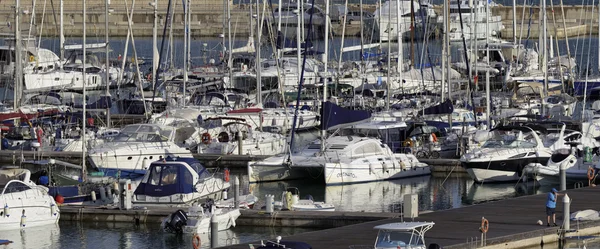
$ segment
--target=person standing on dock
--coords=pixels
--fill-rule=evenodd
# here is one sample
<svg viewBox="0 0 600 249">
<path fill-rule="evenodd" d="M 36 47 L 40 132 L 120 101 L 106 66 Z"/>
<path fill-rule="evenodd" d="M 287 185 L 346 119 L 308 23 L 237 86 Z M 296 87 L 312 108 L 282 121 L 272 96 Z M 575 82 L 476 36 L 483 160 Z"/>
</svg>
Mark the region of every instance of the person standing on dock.
<svg viewBox="0 0 600 249">
<path fill-rule="evenodd" d="M 554 187 L 549 194 L 548 192 L 546 206 L 547 222 L 547 226 L 550 227 L 550 218 L 552 215 L 553 225 L 553 226 L 557 226 L 556 221 L 555 208 L 556 210 L 556 200 L 559 195 L 562 195 L 558 193 L 558 192 Z"/>
</svg>

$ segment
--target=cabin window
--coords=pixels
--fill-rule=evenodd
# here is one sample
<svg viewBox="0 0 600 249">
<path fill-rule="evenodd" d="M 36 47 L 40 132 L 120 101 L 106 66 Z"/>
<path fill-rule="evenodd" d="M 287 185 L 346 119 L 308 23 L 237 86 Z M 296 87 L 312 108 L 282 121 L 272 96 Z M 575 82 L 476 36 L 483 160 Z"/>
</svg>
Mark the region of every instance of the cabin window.
<svg viewBox="0 0 600 249">
<path fill-rule="evenodd" d="M 23 191 L 31 189 L 30 187 L 20 182 L 10 182 L 5 188 L 4 193 L 14 193 Z"/>
<path fill-rule="evenodd" d="M 355 149 L 354 152 L 356 154 L 363 154 L 380 153 L 381 151 L 381 150 L 380 146 L 374 143 L 367 143 Z"/>
<path fill-rule="evenodd" d="M 152 167 L 151 170 L 150 175 L 150 179 L 148 183 L 152 185 L 159 185 L 160 183 L 160 178 L 162 167 Z"/>
<path fill-rule="evenodd" d="M 162 169 L 161 177 L 161 181 L 160 185 L 163 186 L 175 184 L 177 181 L 177 172 L 178 167 L 176 166 L 163 166 Z"/>
</svg>

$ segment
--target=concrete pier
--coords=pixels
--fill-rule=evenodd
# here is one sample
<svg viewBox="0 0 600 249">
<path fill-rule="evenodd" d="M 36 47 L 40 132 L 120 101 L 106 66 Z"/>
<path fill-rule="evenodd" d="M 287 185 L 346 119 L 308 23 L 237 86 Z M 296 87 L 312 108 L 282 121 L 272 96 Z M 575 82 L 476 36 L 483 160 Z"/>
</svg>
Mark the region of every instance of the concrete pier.
<svg viewBox="0 0 600 249">
<path fill-rule="evenodd" d="M 566 29 L 563 28 L 562 12 L 559 6 L 554 6 L 554 18 L 552 14 L 552 8 L 548 6 L 548 34 L 562 39 L 566 35 L 572 37 L 578 34 L 582 35 L 590 31 L 589 25 L 596 27 L 598 22 L 597 18 L 592 18 L 592 6 L 568 5 L 564 7 Z M 192 23 L 190 25 L 193 37 L 218 37 L 223 34 L 224 6 L 223 1 L 207 0 L 195 1 L 191 8 Z M 59 29 L 58 18 L 58 1 L 54 1 L 54 7 L 47 3 L 46 13 L 43 13 L 44 1 L 37 1 L 35 11 L 30 5 L 22 7 L 22 28 L 28 31 L 31 21 L 31 17 L 35 16 L 33 24 L 34 33 L 41 34 L 47 37 L 57 37 Z M 135 9 L 132 19 L 134 37 L 147 37 L 152 35 L 152 28 L 154 9 L 147 1 L 136 2 Z M 105 0 L 90 0 L 86 3 L 88 7 L 86 19 L 89 36 L 104 36 L 105 18 Z M 238 40 L 248 36 L 250 28 L 250 4 L 234 4 L 230 1 L 232 32 Z M 109 9 L 109 36 L 114 37 L 122 37 L 127 35 L 128 28 L 125 2 L 112 0 Z M 65 32 L 67 37 L 76 37 L 82 34 L 82 23 L 84 19 L 82 15 L 80 0 L 65 0 Z M 521 35 L 521 23 L 523 23 L 523 36 L 531 29 L 530 38 L 536 38 L 539 34 L 539 7 L 517 6 L 517 35 Z M 500 34 L 504 38 L 512 38 L 512 6 L 497 6 L 492 8 L 493 14 L 501 16 L 506 29 Z M 174 36 L 183 36 L 183 8 L 181 2 L 173 1 L 174 18 L 173 23 Z M 14 19 L 14 2 L 2 1 L 0 5 L 0 20 L 5 20 L 7 24 Z M 158 0 L 157 10 L 160 35 L 165 24 L 166 11 L 168 0 Z M 346 26 L 346 36 L 356 36 L 360 31 L 360 24 L 354 22 Z M 336 22 L 332 22 L 332 30 L 335 36 L 341 35 L 342 25 Z M 0 33 L 12 33 L 9 25 L 0 25 Z M 373 12 L 377 6 L 367 4 L 365 11 Z M 528 27 L 530 8 L 533 12 L 532 19 L 532 28 Z M 359 5 L 350 5 L 349 10 L 358 10 Z M 442 6 L 433 7 L 440 16 Z M 597 28 L 592 28 L 592 32 L 597 35 Z M 556 32 L 553 26 L 555 21 L 557 25 Z M 131 1 L 128 7 L 131 9 Z M 525 7 L 525 15 L 522 14 Z M 265 9 L 270 10 L 270 6 Z"/>
<path fill-rule="evenodd" d="M 544 209 L 546 194 L 527 196 L 448 210 L 425 213 L 421 212 L 415 221 L 432 221 L 436 224 L 425 236 L 427 244 L 436 243 L 445 248 L 475 248 L 474 243 L 466 243 L 481 236 L 480 228 L 483 216 L 489 221 L 489 230 L 487 234 L 487 248 L 523 248 L 556 242 L 558 238 L 557 231 L 561 227 L 547 227 L 538 225 L 536 220 L 545 220 L 546 216 Z M 285 237 L 285 240 L 306 242 L 314 248 L 346 249 L 353 245 L 373 245 L 377 234 L 373 227 L 382 224 L 402 221 L 398 218 L 393 218 L 364 223 Z M 571 212 L 588 209 L 598 209 L 600 201 L 597 197 L 600 193 L 600 187 L 590 187 L 565 191 L 573 200 L 571 207 Z M 568 233 L 567 236 L 582 236 L 600 233 L 600 221 L 583 221 L 571 225 L 571 229 L 576 228 L 576 232 Z M 562 219 L 562 206 L 560 203 L 557 207 L 557 215 L 556 219 L 559 224 Z M 226 247 L 232 249 L 239 249 L 248 248 L 248 244 L 241 244 Z"/>
</svg>

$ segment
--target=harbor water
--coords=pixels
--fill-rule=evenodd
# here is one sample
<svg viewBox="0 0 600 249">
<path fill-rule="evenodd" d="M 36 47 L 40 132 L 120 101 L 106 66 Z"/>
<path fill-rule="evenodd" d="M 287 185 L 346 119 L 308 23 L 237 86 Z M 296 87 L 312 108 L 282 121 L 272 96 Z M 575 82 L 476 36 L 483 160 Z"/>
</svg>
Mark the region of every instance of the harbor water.
<svg viewBox="0 0 600 249">
<path fill-rule="evenodd" d="M 242 193 L 252 193 L 262 199 L 254 207 L 259 208 L 264 206 L 264 194 L 274 194 L 277 201 L 287 187 L 298 187 L 302 198 L 309 194 L 317 201 L 324 201 L 336 204 L 336 211 L 393 212 L 401 212 L 402 195 L 415 193 L 419 195 L 419 210 L 441 210 L 525 195 L 545 193 L 554 186 L 540 186 L 532 183 L 476 184 L 465 174 L 439 175 L 379 182 L 338 186 L 326 186 L 316 180 L 294 181 L 253 184 L 248 185 L 247 176 L 244 172 L 232 171 L 241 178 Z M 60 221 L 58 226 L 34 228 L 21 231 L 0 232 L 0 239 L 7 239 L 15 242 L 2 248 L 111 248 L 192 248 L 192 235 L 177 236 L 163 233 L 159 224 L 153 223 L 136 225 L 132 223 L 80 222 Z M 299 228 L 257 227 L 237 226 L 228 231 L 219 232 L 220 245 L 246 243 L 289 235 L 313 231 L 313 229 Z M 209 248 L 210 243 L 208 235 L 201 235 L 202 248 Z M 540 209 L 539 219 L 544 219 L 543 209 Z"/>
</svg>

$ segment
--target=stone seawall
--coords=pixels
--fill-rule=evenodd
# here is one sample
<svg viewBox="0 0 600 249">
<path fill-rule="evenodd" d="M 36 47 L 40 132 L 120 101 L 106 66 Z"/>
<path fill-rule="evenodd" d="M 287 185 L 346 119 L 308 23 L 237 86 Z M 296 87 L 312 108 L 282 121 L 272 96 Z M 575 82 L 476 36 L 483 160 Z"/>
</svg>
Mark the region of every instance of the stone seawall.
<svg viewBox="0 0 600 249">
<path fill-rule="evenodd" d="M 592 6 L 580 6 L 570 5 L 564 7 L 565 19 L 564 24 L 559 6 L 554 6 L 555 14 L 554 19 L 550 6 L 548 10 L 548 34 L 560 38 L 566 35 L 570 37 L 590 32 L 590 24 L 594 25 L 592 32 L 597 35 L 598 13 L 592 13 Z M 201 0 L 195 0 L 191 10 L 192 21 L 190 25 L 193 37 L 217 37 L 223 33 L 223 21 L 226 15 L 223 10 L 224 2 Z M 44 14 L 44 1 L 37 1 L 35 12 L 30 5 L 22 5 L 22 29 L 28 30 L 31 24 L 38 35 L 41 31 L 44 36 L 57 36 L 59 32 L 58 1 L 54 1 L 54 7 L 47 3 Z M 146 2 L 137 2 L 132 17 L 133 34 L 137 37 L 146 37 L 152 35 L 152 31 L 154 8 Z M 131 8 L 131 3 L 119 2 L 113 0 L 110 5 L 109 24 L 109 36 L 114 37 L 127 36 L 128 27 L 127 8 Z M 88 0 L 87 5 L 87 29 L 88 35 L 103 36 L 105 31 L 105 5 L 103 0 Z M 71 0 L 65 2 L 64 9 L 65 36 L 81 36 L 83 18 L 80 1 Z M 237 37 L 243 37 L 249 35 L 250 25 L 250 8 L 255 6 L 235 4 L 231 4 L 231 17 L 232 33 Z M 526 8 L 523 16 L 523 6 L 517 6 L 517 37 L 521 32 L 521 22 L 523 22 L 523 33 L 526 34 L 527 30 L 531 29 L 531 37 L 537 37 L 539 33 L 539 7 Z M 0 33 L 11 33 L 11 23 L 14 18 L 14 3 L 3 1 L 0 5 L 0 18 L 5 24 L 0 23 Z M 493 13 L 502 17 L 506 30 L 501 34 L 505 38 L 512 38 L 512 6 L 498 6 L 493 8 Z M 183 8 L 180 1 L 174 1 L 173 35 L 178 36 L 183 36 Z M 160 35 L 165 24 L 165 16 L 168 0 L 159 0 L 157 10 Z M 347 25 L 346 36 L 356 36 L 360 31 L 360 26 L 357 22 Z M 338 23 L 333 23 L 332 28 L 334 35 L 341 35 L 342 25 Z M 375 6 L 365 6 L 365 11 L 374 11 Z M 533 12 L 531 19 L 532 27 L 528 27 L 530 16 L 530 8 Z M 435 6 L 436 11 L 439 15 L 443 6 Z M 358 9 L 358 5 L 351 5 L 349 9 Z M 33 15 L 35 20 L 30 21 Z"/>
</svg>

